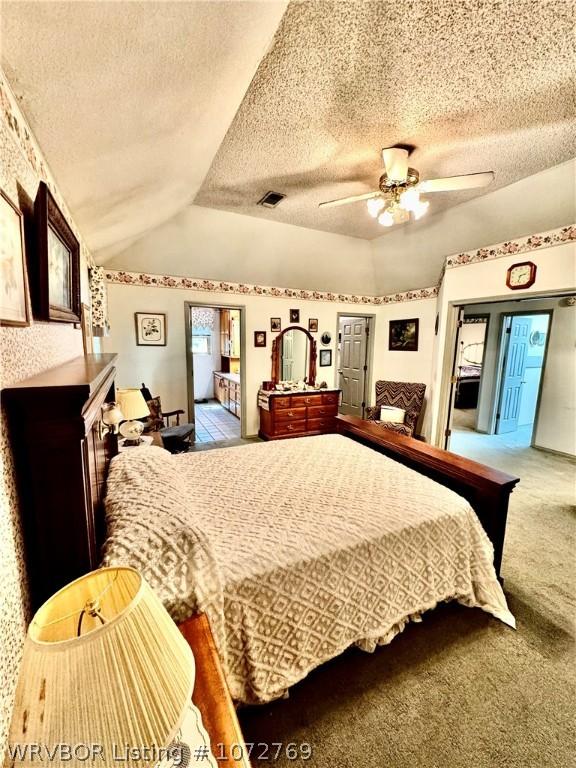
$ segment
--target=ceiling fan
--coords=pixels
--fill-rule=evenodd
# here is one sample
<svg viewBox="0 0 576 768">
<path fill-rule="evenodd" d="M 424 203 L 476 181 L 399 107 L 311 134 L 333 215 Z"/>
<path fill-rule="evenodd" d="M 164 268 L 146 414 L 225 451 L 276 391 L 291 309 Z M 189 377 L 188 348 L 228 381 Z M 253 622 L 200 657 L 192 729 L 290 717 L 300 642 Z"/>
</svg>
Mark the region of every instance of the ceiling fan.
<svg viewBox="0 0 576 768">
<path fill-rule="evenodd" d="M 349 197 L 320 203 L 319 208 L 333 207 L 366 200 L 369 214 L 385 227 L 408 221 L 411 213 L 415 219 L 421 218 L 428 211 L 429 201 L 420 199 L 421 194 L 472 189 L 487 186 L 493 181 L 495 174 L 491 171 L 421 181 L 417 170 L 408 166 L 409 151 L 403 148 L 393 147 L 381 150 L 385 171 L 379 179 L 379 190 Z"/>
</svg>

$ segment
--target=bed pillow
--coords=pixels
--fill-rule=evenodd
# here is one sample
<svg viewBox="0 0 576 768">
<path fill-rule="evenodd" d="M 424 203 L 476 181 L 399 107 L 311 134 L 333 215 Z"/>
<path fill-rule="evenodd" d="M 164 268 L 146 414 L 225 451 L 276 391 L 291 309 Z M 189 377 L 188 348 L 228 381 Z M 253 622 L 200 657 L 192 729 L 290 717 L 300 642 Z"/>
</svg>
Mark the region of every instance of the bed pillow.
<svg viewBox="0 0 576 768">
<path fill-rule="evenodd" d="M 405 410 L 403 409 L 391 406 L 382 406 L 380 410 L 380 419 L 382 422 L 391 423 L 403 424 L 405 419 Z"/>
</svg>

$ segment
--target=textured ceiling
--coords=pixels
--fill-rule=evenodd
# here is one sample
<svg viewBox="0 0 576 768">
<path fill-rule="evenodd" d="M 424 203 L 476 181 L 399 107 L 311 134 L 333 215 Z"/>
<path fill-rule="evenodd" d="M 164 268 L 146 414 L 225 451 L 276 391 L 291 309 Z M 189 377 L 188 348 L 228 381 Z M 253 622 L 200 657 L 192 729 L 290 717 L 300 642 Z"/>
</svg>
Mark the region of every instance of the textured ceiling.
<svg viewBox="0 0 576 768">
<path fill-rule="evenodd" d="M 3 0 L 1 11 L 0 37 L 2 65 L 80 229 L 93 252 L 114 253 L 190 204 L 198 189 L 280 21 L 287 2 L 14 2 Z"/>
<path fill-rule="evenodd" d="M 576 7 L 572 0 L 388 0 L 384 2 L 322 2 L 290 2 L 268 53 L 262 61 L 195 200 L 196 204 L 372 240 L 388 232 L 368 216 L 364 202 L 320 211 L 318 202 L 374 190 L 382 169 L 379 149 L 398 143 L 416 146 L 410 161 L 424 179 L 494 169 L 497 181 L 483 191 L 431 194 L 431 214 L 565 161 L 576 154 L 574 14 Z M 254 205 L 268 190 L 283 192 L 288 196 L 274 211 Z"/>
</svg>

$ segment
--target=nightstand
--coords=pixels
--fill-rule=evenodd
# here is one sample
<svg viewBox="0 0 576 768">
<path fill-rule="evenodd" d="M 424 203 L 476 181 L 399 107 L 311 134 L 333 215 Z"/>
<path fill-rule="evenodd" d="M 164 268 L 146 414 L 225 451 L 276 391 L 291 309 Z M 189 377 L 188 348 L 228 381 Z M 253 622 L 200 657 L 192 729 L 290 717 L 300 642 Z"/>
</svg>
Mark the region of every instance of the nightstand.
<svg viewBox="0 0 576 768">
<path fill-rule="evenodd" d="M 228 688 L 222 670 L 218 653 L 206 614 L 197 614 L 179 625 L 179 629 L 192 649 L 196 664 L 196 676 L 192 700 L 201 713 L 204 727 L 209 735 L 213 754 L 217 761 L 219 768 L 250 768 L 248 753 Z M 234 757 L 230 754 L 233 745 Z"/>
</svg>

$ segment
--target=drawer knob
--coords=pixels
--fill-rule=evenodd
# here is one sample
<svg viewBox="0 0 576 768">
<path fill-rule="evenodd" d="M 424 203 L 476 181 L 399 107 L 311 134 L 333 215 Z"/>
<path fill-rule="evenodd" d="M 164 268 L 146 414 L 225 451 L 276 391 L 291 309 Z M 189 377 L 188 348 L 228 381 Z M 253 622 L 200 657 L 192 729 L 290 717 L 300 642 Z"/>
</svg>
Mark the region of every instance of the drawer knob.
<svg viewBox="0 0 576 768">
<path fill-rule="evenodd" d="M 294 428 L 294 426 L 292 425 L 288 425 L 288 430 L 293 430 Z"/>
</svg>

